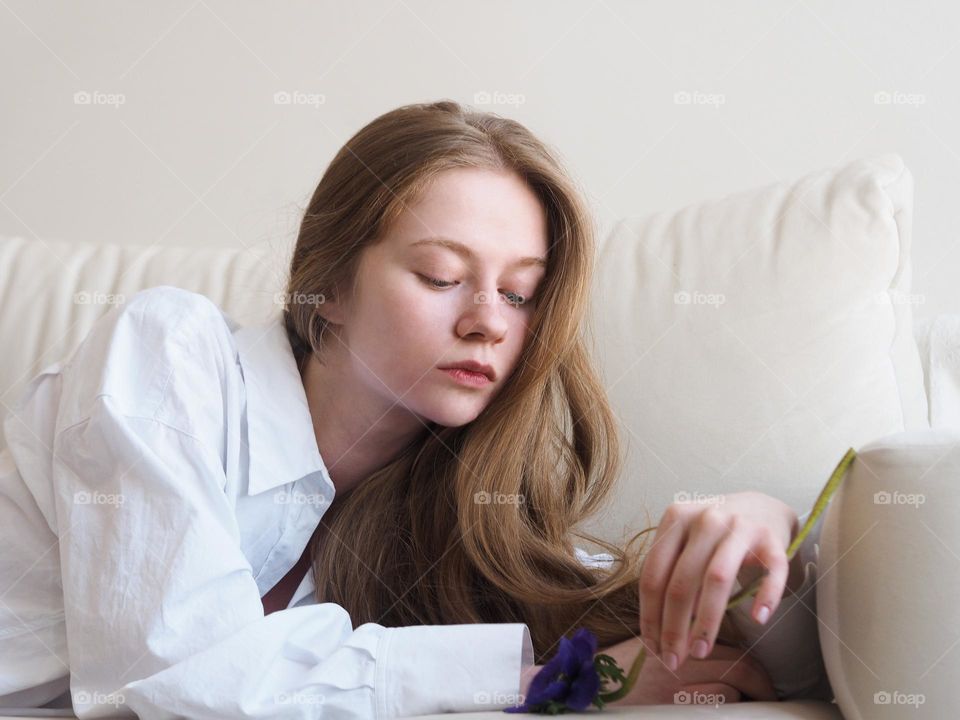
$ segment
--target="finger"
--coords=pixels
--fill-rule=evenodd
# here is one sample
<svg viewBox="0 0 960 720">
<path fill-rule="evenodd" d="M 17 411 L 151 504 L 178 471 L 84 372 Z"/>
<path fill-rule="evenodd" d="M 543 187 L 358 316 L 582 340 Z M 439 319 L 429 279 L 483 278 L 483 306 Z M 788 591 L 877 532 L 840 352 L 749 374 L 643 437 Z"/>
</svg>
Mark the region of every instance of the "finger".
<svg viewBox="0 0 960 720">
<path fill-rule="evenodd" d="M 641 612 L 640 621 L 641 637 L 652 655 L 660 655 L 659 642 L 663 603 L 663 594 L 671 570 L 683 544 L 685 534 L 681 511 L 674 506 L 670 506 L 664 514 L 654 537 L 654 542 L 643 563 L 640 580 Z"/>
<path fill-rule="evenodd" d="M 661 653 L 668 667 L 671 667 L 671 655 L 676 658 L 677 667 L 683 664 L 688 654 L 690 628 L 696 594 L 701 588 L 706 568 L 718 545 L 728 532 L 728 519 L 721 510 L 711 507 L 702 511 L 693 521 L 688 539 L 667 584 L 666 601 L 663 612 L 663 625 L 660 637 Z"/>
<path fill-rule="evenodd" d="M 719 544 L 706 569 L 693 623 L 690 633 L 690 644 L 689 651 L 692 656 L 700 659 L 704 658 L 710 653 L 720 628 L 737 574 L 745 556 L 749 551 L 749 545 L 737 532 L 731 531 Z"/>
<path fill-rule="evenodd" d="M 785 550 L 771 533 L 763 533 L 757 547 L 754 552 L 758 559 L 767 568 L 768 573 L 761 582 L 752 609 L 752 616 L 759 623 L 763 624 L 772 616 L 779 604 L 784 592 L 789 572 L 789 563 Z"/>
<path fill-rule="evenodd" d="M 685 686 L 675 695 L 675 704 L 708 704 L 715 705 L 740 702 L 742 698 L 741 693 L 735 688 L 725 683 L 712 682 Z M 686 697 L 681 693 L 686 692 Z M 690 702 L 682 702 L 687 699 Z"/>
</svg>

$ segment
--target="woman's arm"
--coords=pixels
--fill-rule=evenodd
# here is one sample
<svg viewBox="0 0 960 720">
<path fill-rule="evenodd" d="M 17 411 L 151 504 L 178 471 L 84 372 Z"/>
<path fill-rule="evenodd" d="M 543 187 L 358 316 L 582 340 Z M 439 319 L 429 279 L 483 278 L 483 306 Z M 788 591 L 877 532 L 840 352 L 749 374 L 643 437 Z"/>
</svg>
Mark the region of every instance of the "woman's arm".
<svg viewBox="0 0 960 720">
<path fill-rule="evenodd" d="M 74 357 L 62 380 L 60 429 L 54 437 L 53 488 L 74 709 L 80 717 L 131 711 L 143 718 L 369 718 L 448 711 L 491 709 L 509 705 L 525 655 L 533 657 L 526 625 L 519 623 L 387 628 L 372 622 L 354 628 L 346 609 L 332 602 L 301 606 L 264 616 L 257 583 L 241 545 L 241 532 L 226 486 L 225 464 L 217 441 L 236 429 L 230 372 L 237 372 L 229 343 L 219 341 L 218 315 L 174 291 L 132 297 L 125 308 L 108 312 Z"/>
</svg>

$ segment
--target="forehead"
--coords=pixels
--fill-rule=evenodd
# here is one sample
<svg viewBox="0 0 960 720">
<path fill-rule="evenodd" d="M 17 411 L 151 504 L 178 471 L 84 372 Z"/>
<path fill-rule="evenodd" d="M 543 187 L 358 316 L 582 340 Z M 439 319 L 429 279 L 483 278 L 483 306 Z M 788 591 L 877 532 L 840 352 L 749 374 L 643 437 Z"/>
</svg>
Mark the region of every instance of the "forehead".
<svg viewBox="0 0 960 720">
<path fill-rule="evenodd" d="M 391 229 L 389 240 L 399 249 L 412 252 L 447 252 L 440 247 L 460 243 L 477 258 L 502 259 L 504 263 L 513 263 L 520 257 L 545 257 L 548 249 L 548 226 L 545 210 L 537 197 L 525 182 L 514 173 L 476 168 L 458 168 L 440 173 L 416 200 L 404 207 Z M 441 242 L 417 243 L 427 238 L 437 239 Z"/>
</svg>

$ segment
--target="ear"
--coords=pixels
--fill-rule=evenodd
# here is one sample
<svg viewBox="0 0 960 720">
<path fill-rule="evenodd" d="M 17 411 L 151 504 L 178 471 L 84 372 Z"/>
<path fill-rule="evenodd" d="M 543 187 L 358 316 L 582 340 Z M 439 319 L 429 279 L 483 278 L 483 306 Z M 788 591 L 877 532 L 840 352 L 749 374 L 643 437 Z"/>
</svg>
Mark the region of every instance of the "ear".
<svg viewBox="0 0 960 720">
<path fill-rule="evenodd" d="M 336 325 L 343 325 L 345 321 L 347 313 L 346 302 L 346 296 L 340 290 L 339 286 L 335 286 L 333 290 L 324 296 L 323 301 L 318 304 L 315 309 L 315 313 L 324 318 L 329 324 Z"/>
</svg>

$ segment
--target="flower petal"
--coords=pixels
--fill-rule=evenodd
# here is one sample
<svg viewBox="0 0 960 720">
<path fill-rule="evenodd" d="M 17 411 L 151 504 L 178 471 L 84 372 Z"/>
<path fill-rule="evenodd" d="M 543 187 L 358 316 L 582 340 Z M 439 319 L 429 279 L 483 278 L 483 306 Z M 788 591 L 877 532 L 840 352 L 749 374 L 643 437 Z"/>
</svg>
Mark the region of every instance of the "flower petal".
<svg viewBox="0 0 960 720">
<path fill-rule="evenodd" d="M 597 640 L 593 633 L 587 628 L 580 628 L 573 634 L 572 641 L 577 651 L 578 657 L 582 660 L 588 658 L 592 660 L 597 651 Z"/>
<path fill-rule="evenodd" d="M 563 680 L 557 680 L 549 685 L 545 690 L 539 702 L 545 702 L 551 700 L 556 700 L 562 703 L 567 697 L 570 690 L 570 682 Z"/>
<path fill-rule="evenodd" d="M 590 662 L 584 662 L 577 677 L 572 684 L 566 699 L 566 703 L 570 708 L 582 711 L 588 707 L 596 696 L 600 687 L 600 680 L 591 658 Z"/>
<path fill-rule="evenodd" d="M 560 647 L 556 656 L 547 662 L 533 678 L 528 688 L 526 702 L 535 705 L 553 698 L 556 690 L 551 690 L 554 683 L 569 684 L 571 661 L 576 662 L 573 656 L 572 645 L 566 638 L 561 638 Z M 561 674 L 566 674 L 566 679 L 560 680 Z"/>
<path fill-rule="evenodd" d="M 561 651 L 557 654 L 563 653 L 562 671 L 569 680 L 575 677 L 582 659 L 580 658 L 577 645 L 571 640 L 563 636 L 560 640 Z"/>
</svg>

